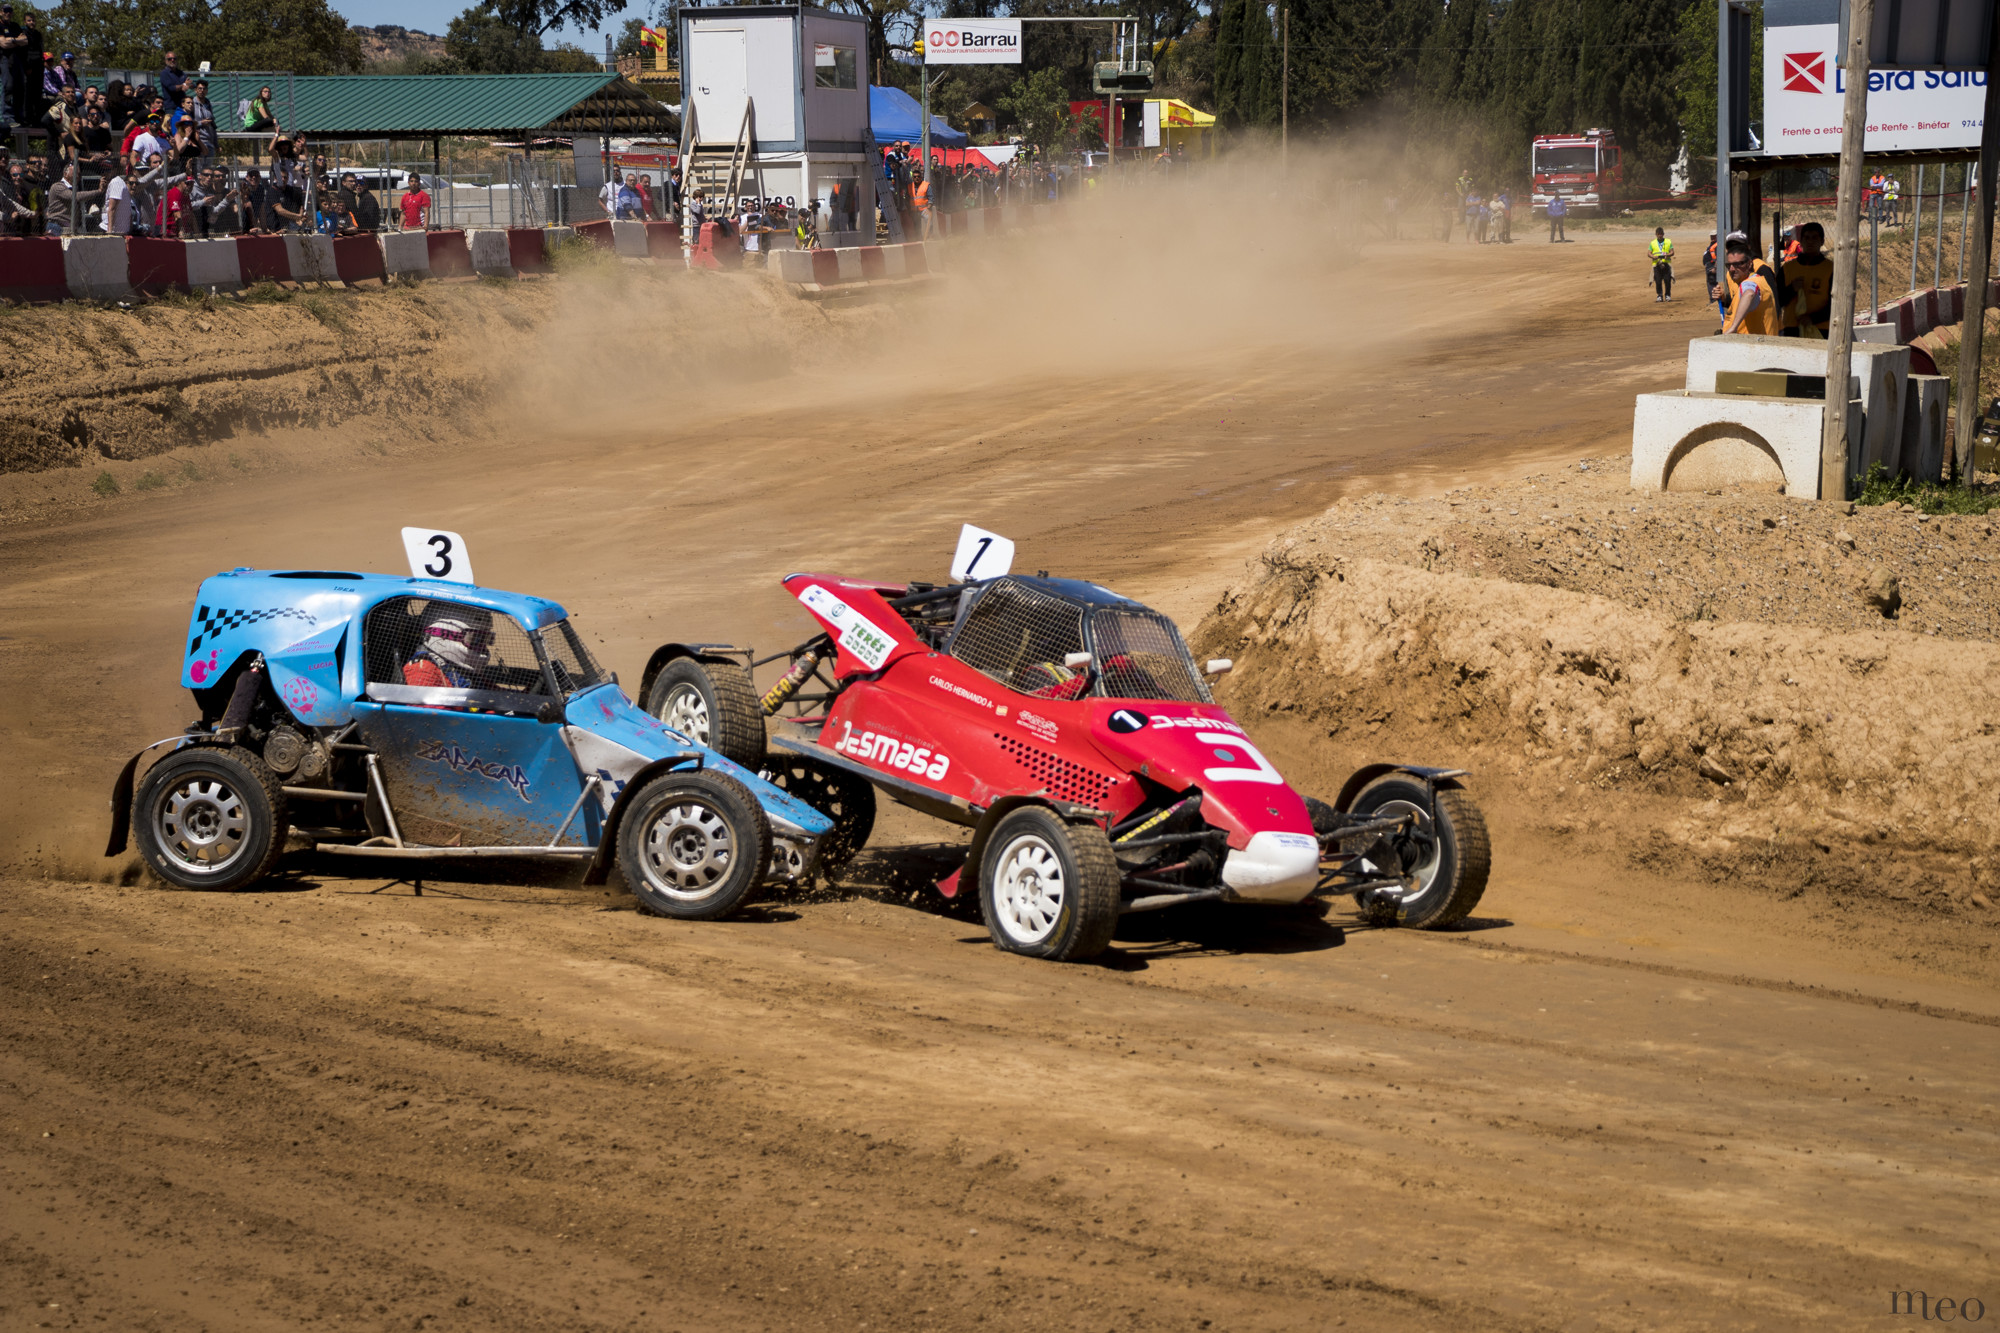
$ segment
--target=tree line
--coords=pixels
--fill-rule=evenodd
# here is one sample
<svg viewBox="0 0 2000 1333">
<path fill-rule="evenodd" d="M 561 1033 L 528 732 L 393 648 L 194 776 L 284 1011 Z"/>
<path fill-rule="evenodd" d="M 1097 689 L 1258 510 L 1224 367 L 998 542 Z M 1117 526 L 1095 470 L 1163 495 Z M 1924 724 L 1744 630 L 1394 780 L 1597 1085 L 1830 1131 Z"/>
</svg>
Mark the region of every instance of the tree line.
<svg viewBox="0 0 2000 1333">
<path fill-rule="evenodd" d="M 1604 127 L 1616 131 L 1637 181 L 1661 185 L 1684 140 L 1696 156 L 1714 139 L 1714 0 L 940 0 L 822 0 L 867 19 L 869 80 L 918 90 L 915 38 L 925 17 L 1137 16 L 1142 46 L 1156 63 L 1158 95 L 1179 97 L 1220 117 L 1225 144 L 1266 139 L 1281 121 L 1305 140 L 1369 136 L 1371 142 L 1500 182 L 1525 175 L 1527 142 L 1536 134 Z M 354 33 L 324 0 L 66 0 L 46 12 L 52 47 L 79 50 L 90 64 L 147 68 L 169 48 L 220 68 L 288 69 L 307 74 L 357 72 L 362 58 Z M 976 104 L 997 111 L 1003 129 L 1047 138 L 1072 101 L 1089 100 L 1092 63 L 1112 56 L 1110 24 L 1028 24 L 1023 65 L 954 67 L 932 100 L 938 113 L 958 121 Z M 441 53 L 409 57 L 387 73 L 522 72 L 598 68 L 595 54 L 546 40 L 559 25 L 588 30 L 621 13 L 623 0 L 481 0 L 450 23 Z M 672 34 L 673 0 L 651 0 L 646 21 Z M 615 43 L 621 55 L 638 49 L 640 19 L 626 19 Z"/>
</svg>

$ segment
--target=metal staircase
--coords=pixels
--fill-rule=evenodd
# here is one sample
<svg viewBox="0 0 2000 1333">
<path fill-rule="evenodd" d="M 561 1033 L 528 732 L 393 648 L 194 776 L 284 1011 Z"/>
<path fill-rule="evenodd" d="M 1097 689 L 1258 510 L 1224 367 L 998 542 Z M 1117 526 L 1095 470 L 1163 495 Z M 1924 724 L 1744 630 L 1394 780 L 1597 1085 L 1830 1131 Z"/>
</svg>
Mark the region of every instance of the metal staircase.
<svg viewBox="0 0 2000 1333">
<path fill-rule="evenodd" d="M 712 211 L 732 212 L 742 194 L 745 174 L 753 175 L 757 198 L 763 198 L 762 168 L 754 161 L 754 103 L 746 95 L 742 119 L 734 140 L 712 140 L 704 142 L 694 105 L 689 106 L 681 142 L 682 186 L 682 237 L 684 253 L 692 251 L 698 238 L 694 233 L 692 210 L 694 195 L 699 190 L 706 194 Z"/>
</svg>

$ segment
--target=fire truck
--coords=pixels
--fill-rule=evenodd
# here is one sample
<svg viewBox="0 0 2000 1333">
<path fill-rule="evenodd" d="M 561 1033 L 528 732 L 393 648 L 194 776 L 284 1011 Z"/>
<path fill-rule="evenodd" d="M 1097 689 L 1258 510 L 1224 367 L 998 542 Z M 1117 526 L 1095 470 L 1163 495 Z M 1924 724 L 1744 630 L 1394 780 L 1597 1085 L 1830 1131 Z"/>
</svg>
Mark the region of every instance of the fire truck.
<svg viewBox="0 0 2000 1333">
<path fill-rule="evenodd" d="M 1552 197 L 1562 196 L 1571 212 L 1591 211 L 1608 212 L 1624 194 L 1623 156 L 1612 131 L 1593 128 L 1580 135 L 1537 135 L 1531 147 L 1532 206 L 1544 211 Z"/>
</svg>

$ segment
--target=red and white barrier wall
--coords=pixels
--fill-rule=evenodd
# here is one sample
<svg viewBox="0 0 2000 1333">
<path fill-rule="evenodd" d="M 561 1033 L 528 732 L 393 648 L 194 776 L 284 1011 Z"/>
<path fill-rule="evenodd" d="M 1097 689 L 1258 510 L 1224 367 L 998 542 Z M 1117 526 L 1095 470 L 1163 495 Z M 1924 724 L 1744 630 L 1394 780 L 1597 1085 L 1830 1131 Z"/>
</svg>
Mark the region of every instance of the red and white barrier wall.
<svg viewBox="0 0 2000 1333">
<path fill-rule="evenodd" d="M 926 244 L 920 242 L 897 245 L 829 249 L 777 251 L 771 256 L 781 280 L 792 284 L 828 287 L 894 279 L 925 277 L 933 272 Z"/>
<path fill-rule="evenodd" d="M 117 300 L 172 291 L 235 290 L 261 281 L 350 284 L 392 276 L 451 277 L 548 272 L 550 250 L 575 233 L 570 227 L 386 233 L 343 238 L 306 234 L 187 240 L 92 235 L 0 239 L 0 298 L 42 303 L 70 299 Z"/>
<path fill-rule="evenodd" d="M 1906 344 L 1935 328 L 1961 322 L 1965 312 L 1967 288 L 1964 283 L 1953 287 L 1929 289 L 1912 293 L 1877 309 L 1875 323 L 1897 327 L 1896 342 Z M 1994 309 L 2000 302 L 2000 279 L 1989 280 L 1988 309 Z"/>
</svg>

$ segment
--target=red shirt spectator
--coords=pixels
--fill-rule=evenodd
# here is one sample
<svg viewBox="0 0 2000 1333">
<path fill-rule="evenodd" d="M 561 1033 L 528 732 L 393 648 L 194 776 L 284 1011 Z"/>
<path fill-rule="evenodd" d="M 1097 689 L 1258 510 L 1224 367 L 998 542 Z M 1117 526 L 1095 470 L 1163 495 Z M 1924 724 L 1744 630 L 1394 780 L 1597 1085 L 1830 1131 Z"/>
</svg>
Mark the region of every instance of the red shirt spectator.
<svg viewBox="0 0 2000 1333">
<path fill-rule="evenodd" d="M 156 236 L 172 238 L 181 235 L 186 208 L 186 196 L 181 184 L 174 184 L 166 190 L 157 209 L 156 226 Z"/>
<path fill-rule="evenodd" d="M 422 230 L 425 226 L 427 214 L 431 204 L 430 196 L 421 187 L 404 193 L 399 202 L 402 213 L 403 225 L 406 230 Z"/>
</svg>

